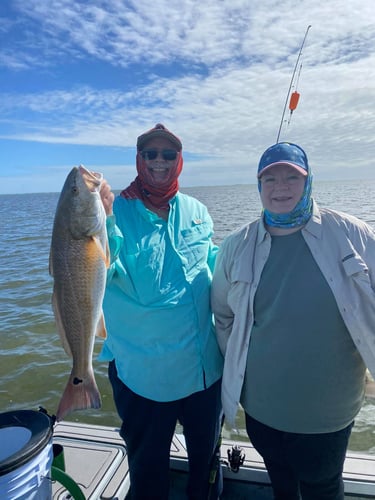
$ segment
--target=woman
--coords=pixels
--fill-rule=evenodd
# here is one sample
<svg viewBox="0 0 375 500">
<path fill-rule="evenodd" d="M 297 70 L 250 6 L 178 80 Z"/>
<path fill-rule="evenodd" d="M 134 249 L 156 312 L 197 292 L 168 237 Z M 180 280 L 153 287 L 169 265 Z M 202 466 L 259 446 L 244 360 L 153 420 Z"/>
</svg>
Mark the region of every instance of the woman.
<svg viewBox="0 0 375 500">
<path fill-rule="evenodd" d="M 212 244 L 213 224 L 206 207 L 197 200 L 179 192 L 178 178 L 183 165 L 181 140 L 160 124 L 137 138 L 137 177 L 114 201 L 112 210 L 113 195 L 108 184 L 104 184 L 101 194 L 107 215 L 107 225 L 112 264 L 109 270 L 104 309 L 108 337 L 102 350 L 101 359 L 109 361 L 109 375 L 118 412 L 122 420 L 121 433 L 127 446 L 130 474 L 132 499 L 167 499 L 169 486 L 169 456 L 171 443 L 177 420 L 182 424 L 186 441 L 190 470 L 187 490 L 189 499 L 207 499 L 209 488 L 209 473 L 220 428 L 220 382 L 222 371 L 222 358 L 214 333 L 209 298 L 212 270 L 218 248 Z M 212 489 L 214 499 L 221 493 Z"/>
<path fill-rule="evenodd" d="M 375 234 L 368 225 L 352 216 L 327 209 L 320 209 L 311 197 L 312 175 L 305 152 L 297 144 L 279 143 L 267 148 L 260 160 L 258 170 L 258 185 L 263 206 L 262 217 L 226 238 L 219 252 L 212 284 L 212 302 L 219 345 L 225 356 L 222 393 L 223 408 L 227 419 L 233 426 L 239 402 L 245 410 L 247 432 L 254 446 L 262 456 L 268 471 L 276 499 L 340 500 L 344 498 L 342 474 L 344 459 L 353 422 L 363 402 L 366 365 L 375 374 L 375 303 L 374 284 L 375 256 Z"/>
</svg>

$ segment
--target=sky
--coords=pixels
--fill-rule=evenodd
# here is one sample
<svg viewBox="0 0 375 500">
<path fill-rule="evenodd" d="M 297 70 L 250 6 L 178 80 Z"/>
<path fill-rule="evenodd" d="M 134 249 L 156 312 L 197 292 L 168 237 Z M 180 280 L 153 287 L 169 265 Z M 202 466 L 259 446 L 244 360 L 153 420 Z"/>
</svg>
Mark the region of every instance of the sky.
<svg viewBox="0 0 375 500">
<path fill-rule="evenodd" d="M 83 164 L 89 169 L 102 172 L 114 190 L 126 187 L 135 177 L 135 147 L 137 136 L 161 122 L 182 139 L 184 153 L 184 168 L 180 178 L 180 187 L 255 183 L 257 164 L 263 151 L 278 140 L 295 142 L 305 149 L 316 180 L 375 179 L 375 29 L 373 0 L 283 0 L 119 0 L 0 0 L 0 194 L 48 192 L 59 192 L 68 173 L 76 165 Z M 291 92 L 300 93 L 299 105 L 290 116 L 288 103 Z"/>
</svg>

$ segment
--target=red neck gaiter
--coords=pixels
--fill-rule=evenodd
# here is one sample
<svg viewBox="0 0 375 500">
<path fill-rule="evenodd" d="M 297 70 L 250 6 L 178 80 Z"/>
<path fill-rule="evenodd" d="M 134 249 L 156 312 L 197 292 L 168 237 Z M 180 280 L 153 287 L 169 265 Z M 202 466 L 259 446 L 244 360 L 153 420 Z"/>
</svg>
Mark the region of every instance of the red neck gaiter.
<svg viewBox="0 0 375 500">
<path fill-rule="evenodd" d="M 179 189 L 178 178 L 182 170 L 183 164 L 183 160 L 181 152 L 178 153 L 175 163 L 170 169 L 167 177 L 163 183 L 159 183 L 158 186 L 154 186 L 152 176 L 148 169 L 144 160 L 138 151 L 136 159 L 137 176 L 131 184 L 121 192 L 121 196 L 128 199 L 141 199 L 147 206 L 147 203 L 156 208 L 160 209 L 169 210 L 169 201 L 175 196 Z"/>
</svg>

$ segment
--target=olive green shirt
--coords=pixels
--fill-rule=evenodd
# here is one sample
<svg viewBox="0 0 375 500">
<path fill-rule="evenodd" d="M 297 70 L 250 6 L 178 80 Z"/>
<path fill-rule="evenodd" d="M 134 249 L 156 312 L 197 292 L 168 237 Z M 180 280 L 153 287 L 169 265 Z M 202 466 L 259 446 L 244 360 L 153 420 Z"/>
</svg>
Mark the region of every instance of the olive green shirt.
<svg viewBox="0 0 375 500">
<path fill-rule="evenodd" d="M 247 413 L 264 424 L 283 431 L 302 433 L 319 433 L 336 431 L 345 427 L 352 421 L 362 405 L 364 394 L 365 365 L 353 342 L 340 314 L 333 294 L 314 259 L 300 231 L 289 235 L 272 237 L 271 251 L 262 273 L 254 303 L 254 321 L 248 353 L 244 384 L 242 389 L 241 403 Z"/>
</svg>

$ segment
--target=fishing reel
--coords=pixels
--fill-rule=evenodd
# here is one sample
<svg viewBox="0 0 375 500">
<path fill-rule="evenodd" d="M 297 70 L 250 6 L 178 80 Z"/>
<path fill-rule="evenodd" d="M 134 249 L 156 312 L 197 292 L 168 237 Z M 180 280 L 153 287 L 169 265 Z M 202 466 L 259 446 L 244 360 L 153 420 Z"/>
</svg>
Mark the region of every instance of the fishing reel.
<svg viewBox="0 0 375 500">
<path fill-rule="evenodd" d="M 243 464 L 245 459 L 245 454 L 240 446 L 236 445 L 232 445 L 232 449 L 227 449 L 228 461 L 231 472 L 238 473 L 239 469 Z"/>
</svg>

